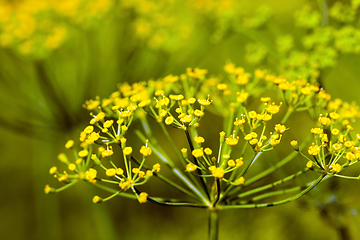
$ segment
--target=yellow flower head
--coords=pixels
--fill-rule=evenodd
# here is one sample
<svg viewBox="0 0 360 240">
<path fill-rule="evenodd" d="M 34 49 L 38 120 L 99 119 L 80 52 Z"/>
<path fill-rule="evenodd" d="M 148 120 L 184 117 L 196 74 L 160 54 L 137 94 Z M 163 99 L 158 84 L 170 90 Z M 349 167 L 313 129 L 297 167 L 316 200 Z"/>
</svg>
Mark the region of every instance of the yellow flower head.
<svg viewBox="0 0 360 240">
<path fill-rule="evenodd" d="M 102 157 L 107 157 L 113 155 L 113 151 L 111 147 L 109 148 L 111 149 L 104 150 L 102 153 Z"/>
<path fill-rule="evenodd" d="M 89 170 L 85 172 L 85 178 L 89 180 L 90 182 L 95 183 L 96 181 L 97 171 L 95 169 L 91 168 Z"/>
<path fill-rule="evenodd" d="M 314 156 L 318 154 L 319 153 L 321 148 L 320 147 L 320 146 L 313 144 L 311 144 L 313 145 L 309 147 L 308 152 L 310 155 L 314 155 Z"/>
<path fill-rule="evenodd" d="M 212 154 L 212 150 L 209 148 L 205 148 L 204 150 L 205 154 L 210 155 Z"/>
<path fill-rule="evenodd" d="M 237 102 L 238 102 L 242 103 L 246 101 L 249 95 L 249 93 L 242 91 L 244 92 L 241 92 L 237 98 Z"/>
<path fill-rule="evenodd" d="M 266 108 L 266 110 L 268 113 L 275 114 L 279 112 L 280 108 L 280 106 L 283 104 L 281 103 L 278 105 L 277 105 L 274 103 L 271 104 L 268 104 Z"/>
<path fill-rule="evenodd" d="M 280 133 L 283 133 L 287 130 L 289 129 L 284 126 L 286 125 L 276 124 L 275 126 L 275 130 Z"/>
<path fill-rule="evenodd" d="M 234 160 L 228 160 L 227 165 L 230 167 L 235 167 L 236 165 L 236 164 Z"/>
<path fill-rule="evenodd" d="M 325 117 L 321 115 L 320 116 L 318 119 L 318 120 L 321 124 L 325 126 L 331 124 L 331 119 L 327 117 Z"/>
<path fill-rule="evenodd" d="M 224 83 L 220 83 L 218 84 L 217 85 L 217 89 L 220 91 L 226 90 L 228 86 L 226 86 L 228 85 Z"/>
<path fill-rule="evenodd" d="M 65 144 L 65 148 L 69 149 L 69 148 L 73 147 L 74 143 L 74 141 L 72 140 L 71 140 L 67 141 L 67 143 Z"/>
<path fill-rule="evenodd" d="M 307 168 L 312 168 L 313 164 L 313 162 L 312 161 L 308 161 L 306 165 Z"/>
<path fill-rule="evenodd" d="M 165 120 L 165 124 L 168 125 L 170 125 L 174 122 L 174 118 L 172 116 L 168 116 Z"/>
<path fill-rule="evenodd" d="M 341 165 L 338 163 L 334 164 L 334 163 L 330 165 L 331 169 L 333 169 L 333 171 L 338 172 L 342 171 L 341 170 Z"/>
<path fill-rule="evenodd" d="M 184 99 L 184 96 L 182 94 L 176 95 L 174 95 L 170 94 L 169 98 L 173 100 L 178 100 L 179 101 Z"/>
<path fill-rule="evenodd" d="M 257 113 L 255 111 L 251 111 L 247 114 L 249 114 L 249 118 L 254 119 L 256 119 L 257 115 Z"/>
<path fill-rule="evenodd" d="M 140 150 L 140 152 L 142 155 L 146 157 L 147 156 L 151 155 L 152 153 L 152 151 L 150 147 L 142 146 Z"/>
<path fill-rule="evenodd" d="M 195 149 L 192 151 L 192 155 L 197 158 L 202 157 L 204 152 L 203 153 L 203 148 L 199 148 L 201 149 Z"/>
<path fill-rule="evenodd" d="M 138 201 L 140 202 L 138 203 L 146 203 L 147 201 L 148 194 L 145 192 L 141 192 L 139 195 Z"/>
<path fill-rule="evenodd" d="M 212 175 L 217 178 L 223 178 L 224 174 L 225 174 L 225 170 L 219 167 L 217 168 L 216 168 L 212 170 L 210 171 L 212 171 Z"/>
<path fill-rule="evenodd" d="M 186 71 L 187 75 L 194 78 L 198 79 L 203 77 L 207 72 L 207 70 L 206 69 L 202 69 L 196 68 L 195 69 L 187 68 Z"/>
<path fill-rule="evenodd" d="M 204 143 L 205 139 L 204 138 L 200 136 L 195 136 L 197 137 L 194 137 L 195 142 L 199 144 Z"/>
<path fill-rule="evenodd" d="M 125 147 L 123 151 L 124 154 L 126 155 L 130 155 L 132 152 L 132 147 Z"/>
<path fill-rule="evenodd" d="M 197 170 L 197 166 L 194 164 L 190 163 L 186 165 L 186 170 L 187 172 L 191 172 Z"/>
<path fill-rule="evenodd" d="M 227 144 L 232 146 L 237 145 L 239 140 L 239 136 L 235 137 L 237 138 L 231 137 L 227 138 L 226 141 Z"/>
<path fill-rule="evenodd" d="M 80 150 L 82 151 L 78 152 L 78 156 L 80 157 L 84 157 L 88 156 L 88 150 L 84 149 L 86 150 Z"/>
<path fill-rule="evenodd" d="M 110 168 L 106 170 L 106 175 L 110 177 L 117 175 L 116 174 L 116 169 L 112 168 Z"/>
<path fill-rule="evenodd" d="M 152 171 L 159 172 L 161 168 L 161 165 L 158 163 L 157 163 L 153 165 Z"/>
<path fill-rule="evenodd" d="M 194 115 L 198 117 L 202 117 L 204 114 L 204 112 L 198 109 L 197 108 L 194 112 Z"/>
</svg>

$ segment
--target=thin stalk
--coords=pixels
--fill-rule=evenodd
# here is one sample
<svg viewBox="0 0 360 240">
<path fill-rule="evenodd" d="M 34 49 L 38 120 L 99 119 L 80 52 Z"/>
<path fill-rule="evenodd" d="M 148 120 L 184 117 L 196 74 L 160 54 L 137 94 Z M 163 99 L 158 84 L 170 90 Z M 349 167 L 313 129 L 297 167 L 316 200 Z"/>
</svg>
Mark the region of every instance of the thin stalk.
<svg viewBox="0 0 360 240">
<path fill-rule="evenodd" d="M 208 197 L 204 195 L 204 193 L 189 180 L 183 173 L 183 172 L 177 169 L 174 164 L 170 159 L 165 153 L 161 153 L 158 151 L 159 147 L 155 148 L 151 143 L 152 142 L 148 142 L 148 144 L 152 149 L 155 154 L 171 169 L 173 173 L 191 189 L 199 198 L 204 203 L 208 206 L 212 206 L 208 199 Z M 135 130 L 135 134 L 142 140 L 145 141 L 146 139 L 144 135 L 138 130 Z"/>
<path fill-rule="evenodd" d="M 309 171 L 309 168 L 306 168 L 296 173 L 282 179 L 266 185 L 250 190 L 242 193 L 237 196 L 237 198 L 242 198 L 256 193 L 264 191 L 282 184 L 294 179 L 299 176 Z"/>
<path fill-rule="evenodd" d="M 257 181 L 258 181 L 272 173 L 289 162 L 297 156 L 298 152 L 294 151 L 286 157 L 281 160 L 273 166 L 262 172 L 258 174 L 252 178 L 247 180 L 244 186 L 248 186 Z M 299 152 L 309 143 L 312 138 L 312 137 L 310 134 L 305 141 L 300 145 L 299 150 L 300 148 Z"/>
<path fill-rule="evenodd" d="M 291 197 L 282 200 L 269 203 L 252 204 L 232 205 L 220 205 L 217 207 L 221 210 L 230 209 L 242 209 L 257 208 L 261 208 L 275 206 L 287 203 L 295 200 L 301 197 L 310 191 L 314 188 L 323 180 L 326 175 L 321 175 L 318 179 L 314 181 L 305 189 L 301 192 Z"/>
<path fill-rule="evenodd" d="M 202 173 L 200 169 L 198 167 L 197 172 L 200 176 L 199 179 L 200 177 L 200 181 L 202 186 L 205 191 L 206 194 L 209 200 L 210 195 L 204 178 L 202 176 L 201 178 Z M 186 135 L 191 151 L 191 153 L 194 149 L 194 147 L 192 143 L 191 137 L 188 130 L 185 130 Z M 199 164 L 196 157 L 193 157 L 195 164 L 199 166 Z"/>
<path fill-rule="evenodd" d="M 188 191 L 174 182 L 162 175 L 156 172 L 152 173 L 158 178 L 164 182 L 168 184 L 178 190 L 195 199 L 199 199 L 194 194 Z M 138 164 L 140 164 L 140 163 L 136 158 L 132 156 L 132 160 Z M 143 168 L 146 170 L 151 170 L 151 168 L 150 168 L 144 164 L 143 163 Z"/>
<path fill-rule="evenodd" d="M 240 204 L 246 204 L 251 203 L 262 200 L 263 199 L 272 197 L 285 194 L 291 193 L 303 189 L 303 186 L 296 186 L 296 187 L 285 189 L 280 190 L 266 193 L 256 196 L 246 201 L 242 201 L 238 203 Z"/>
<path fill-rule="evenodd" d="M 209 235 L 208 236 L 208 240 L 216 240 L 218 239 L 219 231 L 219 210 L 216 208 L 209 208 L 209 227 L 208 231 Z"/>
<path fill-rule="evenodd" d="M 255 162 L 261 155 L 262 152 L 258 152 L 254 157 L 248 164 L 241 172 L 238 176 L 237 178 L 239 178 L 245 174 L 248 170 Z M 224 192 L 225 193 L 221 194 L 219 201 L 221 200 L 228 195 L 229 191 L 234 187 L 234 185 L 230 185 Z"/>
</svg>

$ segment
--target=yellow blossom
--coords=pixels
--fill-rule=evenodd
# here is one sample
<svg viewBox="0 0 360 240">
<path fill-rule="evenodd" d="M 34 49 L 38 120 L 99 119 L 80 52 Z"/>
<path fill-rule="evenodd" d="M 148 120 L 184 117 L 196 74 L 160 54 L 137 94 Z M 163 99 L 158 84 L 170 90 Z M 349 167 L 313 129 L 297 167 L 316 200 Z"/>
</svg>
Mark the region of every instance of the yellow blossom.
<svg viewBox="0 0 360 240">
<path fill-rule="evenodd" d="M 239 140 L 239 136 L 235 137 L 230 137 L 226 139 L 226 143 L 229 145 L 233 146 L 237 145 Z"/>
<path fill-rule="evenodd" d="M 354 153 L 350 152 L 349 151 L 346 155 L 346 159 L 350 161 L 352 161 L 356 160 L 356 157 Z"/>
<path fill-rule="evenodd" d="M 321 124 L 325 126 L 331 124 L 331 119 L 327 117 L 325 117 L 321 115 L 320 116 L 318 119 L 318 120 Z"/>
<path fill-rule="evenodd" d="M 242 157 L 240 158 L 235 160 L 237 168 L 238 167 L 239 167 L 243 165 L 243 158 Z"/>
<path fill-rule="evenodd" d="M 245 92 L 241 92 L 237 98 L 237 102 L 238 102 L 242 103 L 246 101 L 249 95 L 249 93 Z"/>
<path fill-rule="evenodd" d="M 186 165 L 186 170 L 187 172 L 191 172 L 197 170 L 197 166 L 194 164 L 190 163 Z"/>
<path fill-rule="evenodd" d="M 340 133 L 340 130 L 336 128 L 332 129 L 331 133 L 336 136 L 337 135 Z"/>
<path fill-rule="evenodd" d="M 217 168 L 216 168 L 212 170 L 210 171 L 212 171 L 212 175 L 217 178 L 223 178 L 224 174 L 225 174 L 225 170 L 219 167 Z"/>
<path fill-rule="evenodd" d="M 54 174 L 57 172 L 57 168 L 58 167 L 54 166 L 50 168 L 49 173 L 53 175 Z"/>
<path fill-rule="evenodd" d="M 72 140 L 71 140 L 67 141 L 67 143 L 65 144 L 65 148 L 69 149 L 69 148 L 73 147 L 74 143 L 74 141 Z"/>
<path fill-rule="evenodd" d="M 194 78 L 198 79 L 203 77 L 207 72 L 208 71 L 204 69 L 194 68 L 196 69 L 187 68 L 186 71 L 187 75 Z"/>
<path fill-rule="evenodd" d="M 177 95 L 173 95 L 171 94 L 170 93 L 169 98 L 173 100 L 178 100 L 179 101 L 185 98 L 184 97 L 182 94 Z"/>
<path fill-rule="evenodd" d="M 228 85 L 227 87 L 227 84 L 223 83 L 219 83 L 218 85 L 217 83 L 217 88 L 219 91 L 223 91 L 223 90 L 227 89 Z"/>
<path fill-rule="evenodd" d="M 202 117 L 204 114 L 204 112 L 200 110 L 196 109 L 194 112 L 194 115 L 198 117 Z"/>
<path fill-rule="evenodd" d="M 236 165 L 234 160 L 228 160 L 228 162 L 227 163 L 229 167 L 235 167 Z"/>
<path fill-rule="evenodd" d="M 152 153 L 152 151 L 150 147 L 142 146 L 140 150 L 140 152 L 142 155 L 146 157 L 147 156 L 151 155 Z"/>
<path fill-rule="evenodd" d="M 204 150 L 205 154 L 210 155 L 212 154 L 212 150 L 209 148 L 205 148 Z"/>
<path fill-rule="evenodd" d="M 334 112 L 332 112 L 329 114 L 330 118 L 331 118 L 335 120 L 339 119 L 339 117 L 340 117 L 338 113 Z"/>
<path fill-rule="evenodd" d="M 89 180 L 90 182 L 95 183 L 96 181 L 97 171 L 95 169 L 91 168 L 89 170 L 85 172 L 85 178 Z"/>
<path fill-rule="evenodd" d="M 197 158 L 204 156 L 203 155 L 203 148 L 199 148 L 201 149 L 195 149 L 192 151 L 192 155 Z"/>
<path fill-rule="evenodd" d="M 74 163 L 70 163 L 68 166 L 68 169 L 72 171 L 75 171 L 76 169 L 76 165 Z"/>
<path fill-rule="evenodd" d="M 237 185 L 244 184 L 245 182 L 245 178 L 243 177 L 241 177 L 235 181 L 236 186 Z"/>
<path fill-rule="evenodd" d="M 102 153 L 102 157 L 107 157 L 113 155 L 113 151 L 111 147 L 110 149 L 104 150 Z"/>
<path fill-rule="evenodd" d="M 138 201 L 140 202 L 138 203 L 146 203 L 147 201 L 148 194 L 145 192 L 141 192 L 139 195 Z"/>
<path fill-rule="evenodd" d="M 113 122 L 113 120 L 108 120 L 104 122 L 103 126 L 104 128 L 108 128 L 112 126 Z"/>
<path fill-rule="evenodd" d="M 284 126 L 286 125 L 276 124 L 275 126 L 275 130 L 280 133 L 283 133 L 287 130 L 289 129 Z"/>
<path fill-rule="evenodd" d="M 341 170 L 341 165 L 338 163 L 334 164 L 334 163 L 330 165 L 331 169 L 333 169 L 333 171 L 338 172 L 342 171 Z"/>
<path fill-rule="evenodd" d="M 313 164 L 313 162 L 312 161 L 308 161 L 306 165 L 307 168 L 312 168 Z"/>
<path fill-rule="evenodd" d="M 110 177 L 117 175 L 116 174 L 116 169 L 112 168 L 110 168 L 106 170 L 106 175 Z"/>
<path fill-rule="evenodd" d="M 152 170 L 158 172 L 160 171 L 161 167 L 162 166 L 158 163 L 156 163 L 155 165 L 154 163 Z"/>
<path fill-rule="evenodd" d="M 254 119 L 257 117 L 257 113 L 255 111 L 251 111 L 249 113 L 248 112 L 249 118 Z"/>
<path fill-rule="evenodd" d="M 170 125 L 174 122 L 174 118 L 172 116 L 168 116 L 165 120 L 165 124 Z"/>
<path fill-rule="evenodd" d="M 203 143 L 205 140 L 204 138 L 200 136 L 195 136 L 197 137 L 194 137 L 195 142 L 199 144 Z"/>
<path fill-rule="evenodd" d="M 132 147 L 125 147 L 123 151 L 124 154 L 126 155 L 130 155 L 132 152 Z"/>
<path fill-rule="evenodd" d="M 84 149 L 86 150 L 81 150 L 78 154 L 79 157 L 86 157 L 88 154 L 88 150 Z"/>
<path fill-rule="evenodd" d="M 308 152 L 310 155 L 314 155 L 314 156 L 318 154 L 319 153 L 321 148 L 320 147 L 320 146 L 313 144 L 311 144 L 313 145 L 309 147 Z"/>
</svg>

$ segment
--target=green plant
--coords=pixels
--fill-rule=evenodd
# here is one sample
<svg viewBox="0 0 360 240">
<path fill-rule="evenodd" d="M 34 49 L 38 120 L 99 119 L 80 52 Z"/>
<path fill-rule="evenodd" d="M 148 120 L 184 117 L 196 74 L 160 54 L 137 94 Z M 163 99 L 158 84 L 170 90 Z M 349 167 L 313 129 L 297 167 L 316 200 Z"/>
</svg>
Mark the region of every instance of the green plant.
<svg viewBox="0 0 360 240">
<path fill-rule="evenodd" d="M 73 150 L 74 161 L 70 161 L 65 153 L 59 154 L 59 160 L 67 166 L 65 172 L 53 166 L 49 172 L 65 185 L 59 188 L 45 187 L 45 193 L 59 192 L 83 180 L 112 193 L 106 197 L 95 196 L 92 201 L 99 204 L 118 196 L 136 199 L 141 203 L 149 202 L 166 206 L 178 206 L 204 208 L 209 210 L 209 239 L 218 239 L 218 212 L 226 209 L 257 208 L 275 206 L 293 201 L 307 193 L 320 183 L 332 177 L 359 179 L 359 176 L 349 176 L 342 174 L 345 169 L 357 163 L 360 157 L 360 134 L 354 134 L 351 124 L 359 115 L 356 105 L 344 102 L 339 99 L 331 100 L 331 96 L 317 85 L 311 84 L 302 78 L 292 81 L 273 75 L 264 70 L 256 70 L 253 76 L 230 62 L 225 67 L 228 77 L 206 77 L 207 70 L 194 68 L 179 76 L 170 75 L 164 78 L 130 85 L 126 83 L 119 84 L 118 89 L 109 98 L 88 100 L 83 106 L 92 112 L 90 123 L 80 134 L 80 150 L 74 146 L 73 139 L 66 143 L 65 147 Z M 150 178 L 158 178 L 170 188 L 180 191 L 179 197 L 171 197 L 166 193 L 145 190 Z M 300 118 L 303 125 L 288 126 L 289 119 Z M 288 132 L 292 132 L 294 140 L 289 143 L 282 142 Z M 281 157 L 284 153 L 274 154 L 280 148 L 292 150 Z M 291 168 L 284 168 L 285 164 L 292 164 Z M 163 165 L 169 172 L 162 173 Z M 216 119 L 221 122 L 220 127 L 215 123 Z M 300 158 L 300 164 L 295 161 Z M 140 147 L 139 142 L 145 144 Z"/>
</svg>

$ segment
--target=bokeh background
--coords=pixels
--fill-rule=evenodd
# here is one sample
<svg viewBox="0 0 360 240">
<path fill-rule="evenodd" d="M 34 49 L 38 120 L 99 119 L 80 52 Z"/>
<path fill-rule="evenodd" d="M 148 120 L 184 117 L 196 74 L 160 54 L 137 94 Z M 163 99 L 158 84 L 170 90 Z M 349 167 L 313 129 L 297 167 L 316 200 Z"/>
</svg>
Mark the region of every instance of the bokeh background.
<svg viewBox="0 0 360 240">
<path fill-rule="evenodd" d="M 89 121 L 89 113 L 81 107 L 85 100 L 99 96 L 104 98 L 116 90 L 117 83 L 143 81 L 183 73 L 188 66 L 208 69 L 210 75 L 224 74 L 223 67 L 229 60 L 250 72 L 259 67 L 281 74 L 299 74 L 293 69 L 289 70 L 289 61 L 306 56 L 310 61 L 299 63 L 298 69 L 304 66 L 319 77 L 322 87 L 335 98 L 360 102 L 360 56 L 359 11 L 351 12 L 349 6 L 358 6 L 356 1 L 324 1 L 295 1 L 197 0 L 193 1 L 167 0 L 62 0 L 0 0 L 0 150 L 1 154 L 0 167 L 0 239 L 49 239 L 53 240 L 70 239 L 160 239 L 207 239 L 207 212 L 201 209 L 169 208 L 136 202 L 128 199 L 116 198 L 104 204 L 93 204 L 91 200 L 98 191 L 84 182 L 58 194 L 44 195 L 44 185 L 56 182 L 48 173 L 49 168 L 58 163 L 57 157 L 68 139 L 78 137 L 78 133 Z M 251 210 L 223 211 L 220 216 L 220 239 L 355 239 L 360 236 L 359 193 L 360 182 L 339 179 L 322 184 L 311 193 L 295 202 L 280 207 Z M 311 35 L 328 25 L 334 30 L 326 40 L 326 33 L 311 37 Z M 338 30 L 348 25 L 353 26 L 347 39 Z M 304 40 L 305 36 L 310 36 L 308 41 Z"/>
</svg>

